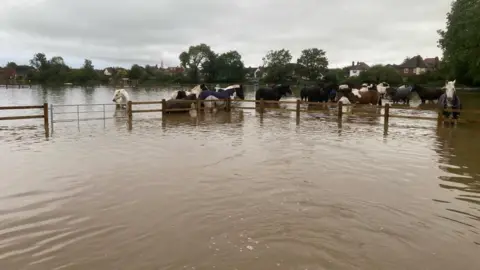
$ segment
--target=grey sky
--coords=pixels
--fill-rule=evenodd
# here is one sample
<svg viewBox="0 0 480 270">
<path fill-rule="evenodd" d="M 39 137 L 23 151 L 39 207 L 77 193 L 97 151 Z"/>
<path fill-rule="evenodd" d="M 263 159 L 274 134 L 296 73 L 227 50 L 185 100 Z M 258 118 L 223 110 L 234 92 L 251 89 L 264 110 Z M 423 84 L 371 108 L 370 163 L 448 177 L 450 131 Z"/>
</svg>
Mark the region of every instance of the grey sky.
<svg viewBox="0 0 480 270">
<path fill-rule="evenodd" d="M 210 45 L 217 53 L 235 49 L 240 52 L 246 65 L 258 66 L 268 50 L 285 48 L 291 51 L 295 61 L 303 48 L 317 47 L 326 50 L 332 68 L 348 65 L 353 61 L 363 61 L 369 64 L 380 63 L 400 63 L 405 57 L 419 54 L 425 57 L 441 56 L 441 52 L 437 47 L 438 36 L 435 30 L 445 27 L 445 19 L 452 0 L 300 0 L 296 1 L 286 0 L 103 0 L 0 0 L 0 65 L 5 65 L 8 60 L 26 64 L 35 52 L 45 52 L 49 58 L 60 54 L 70 66 L 79 66 L 85 58 L 91 59 L 97 68 L 113 65 L 128 66 L 134 63 L 143 64 L 159 64 L 163 60 L 166 66 L 179 65 L 178 55 L 192 45 L 203 43 Z"/>
</svg>

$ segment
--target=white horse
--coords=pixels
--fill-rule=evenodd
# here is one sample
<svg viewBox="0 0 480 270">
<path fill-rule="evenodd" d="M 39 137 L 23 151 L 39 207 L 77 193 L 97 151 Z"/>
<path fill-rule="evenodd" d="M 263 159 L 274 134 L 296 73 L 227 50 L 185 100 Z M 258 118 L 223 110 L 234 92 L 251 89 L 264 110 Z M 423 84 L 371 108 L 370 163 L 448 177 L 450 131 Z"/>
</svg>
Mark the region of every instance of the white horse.
<svg viewBox="0 0 480 270">
<path fill-rule="evenodd" d="M 452 80 L 454 81 L 447 81 L 444 87 L 445 89 L 445 93 L 440 96 L 438 100 L 438 105 L 444 117 L 449 118 L 451 115 L 454 122 L 455 125 L 456 123 L 458 118 L 460 114 L 461 113 L 457 110 L 460 110 L 462 109 L 462 105 L 460 99 L 456 94 L 456 90 L 455 85 L 456 80 Z M 456 110 L 458 111 L 450 112 L 445 110 L 445 109 L 449 109 Z"/>
<path fill-rule="evenodd" d="M 130 99 L 128 92 L 124 89 L 119 89 L 115 90 L 112 100 L 112 101 L 116 103 L 116 107 L 119 108 L 126 108 L 126 105 Z"/>
<path fill-rule="evenodd" d="M 390 86 L 389 84 L 385 82 L 381 82 L 381 83 L 377 85 L 377 90 L 380 95 L 380 96 L 384 97 L 386 93 L 387 88 L 391 87 Z"/>
<path fill-rule="evenodd" d="M 444 87 L 445 88 L 446 102 L 448 104 L 446 104 L 448 108 L 452 108 L 454 104 L 455 103 L 453 103 L 456 92 L 455 84 L 456 80 L 452 81 L 447 81 Z"/>
</svg>

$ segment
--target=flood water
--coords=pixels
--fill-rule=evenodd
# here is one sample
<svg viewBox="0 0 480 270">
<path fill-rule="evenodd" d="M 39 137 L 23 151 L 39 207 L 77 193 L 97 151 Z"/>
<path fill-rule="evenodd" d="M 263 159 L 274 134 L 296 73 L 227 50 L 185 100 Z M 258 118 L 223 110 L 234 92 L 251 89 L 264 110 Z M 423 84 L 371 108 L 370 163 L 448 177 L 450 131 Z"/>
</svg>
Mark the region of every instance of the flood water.
<svg viewBox="0 0 480 270">
<path fill-rule="evenodd" d="M 219 112 L 193 119 L 188 115 L 169 115 L 162 123 L 160 113 L 134 114 L 133 129 L 129 131 L 123 118 L 114 118 L 113 107 L 107 105 L 105 120 L 65 121 L 89 116 L 103 118 L 103 105 L 78 110 L 99 110 L 77 114 L 76 107 L 54 107 L 54 132 L 48 140 L 44 138 L 43 119 L 0 121 L 0 269 L 320 269 L 448 269 L 477 270 L 480 264 L 480 126 L 476 124 L 460 124 L 456 127 L 437 127 L 436 121 L 391 118 L 388 134 L 384 134 L 382 117 L 344 115 L 342 125 L 317 113 L 303 113 L 297 126 L 294 112 L 267 112 L 262 119 L 254 110 L 233 109 L 231 113 Z M 66 89 L 0 89 L 0 105 L 111 103 L 113 91 L 107 88 L 88 89 L 70 88 Z M 164 89 L 129 90 L 133 100 L 158 100 L 169 95 Z M 465 108 L 480 108 L 480 93 L 460 93 Z M 37 114 L 41 111 L 0 111 L 0 117 L 15 114 Z M 408 112 L 434 116 L 435 112 Z"/>
</svg>

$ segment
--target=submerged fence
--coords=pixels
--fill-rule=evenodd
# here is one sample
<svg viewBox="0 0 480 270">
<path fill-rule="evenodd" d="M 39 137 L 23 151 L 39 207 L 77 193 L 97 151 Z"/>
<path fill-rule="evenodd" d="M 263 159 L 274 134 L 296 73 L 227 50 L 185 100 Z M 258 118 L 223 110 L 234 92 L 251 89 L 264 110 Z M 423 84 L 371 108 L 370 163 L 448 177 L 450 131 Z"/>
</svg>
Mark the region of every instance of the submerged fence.
<svg viewBox="0 0 480 270">
<path fill-rule="evenodd" d="M 297 126 L 300 122 L 300 116 L 302 112 L 325 112 L 326 108 L 331 107 L 336 108 L 337 121 L 341 124 L 343 115 L 345 114 L 344 109 L 350 110 L 349 114 L 354 114 L 365 116 L 383 117 L 384 121 L 384 130 L 388 131 L 389 118 L 403 118 L 421 120 L 431 120 L 440 123 L 445 121 L 442 111 L 438 110 L 407 107 L 399 107 L 388 104 L 381 106 L 375 106 L 367 105 L 372 108 L 383 109 L 383 113 L 353 112 L 352 107 L 363 106 L 356 104 L 328 103 L 306 102 L 299 100 L 283 100 L 279 101 L 261 100 L 240 100 L 241 103 L 253 103 L 254 106 L 232 106 L 232 99 L 224 100 L 175 100 L 176 103 L 194 103 L 197 113 L 201 112 L 201 103 L 225 101 L 224 111 L 230 112 L 232 108 L 241 109 L 250 109 L 257 110 L 262 118 L 266 110 L 286 111 L 295 112 Z M 50 105 L 46 103 L 36 106 L 0 106 L 0 112 L 3 110 L 16 110 L 43 109 L 43 114 L 34 115 L 12 116 L 0 117 L 0 120 L 12 120 L 33 119 L 40 118 L 44 119 L 45 137 L 50 136 L 50 128 L 53 133 L 55 123 L 76 121 L 79 127 L 80 121 L 99 120 L 103 120 L 105 125 L 105 119 L 126 119 L 129 129 L 132 129 L 133 121 L 133 115 L 140 113 L 161 113 L 162 119 L 166 118 L 168 113 L 175 112 L 189 112 L 192 108 L 179 108 L 171 109 L 167 108 L 167 101 L 164 99 L 160 101 L 128 101 L 125 116 L 115 116 L 107 117 L 105 113 L 117 111 L 115 110 L 106 110 L 106 107 L 117 105 L 113 104 L 87 104 L 65 105 Z M 396 110 L 396 109 L 416 111 L 432 111 L 437 113 L 436 117 L 391 114 L 390 110 Z M 295 104 L 295 108 L 274 108 L 267 105 L 271 104 L 275 105 L 286 104 Z M 93 112 L 101 114 L 101 117 L 81 118 L 80 115 Z M 142 105 L 161 105 L 161 108 L 149 109 L 136 109 Z M 476 119 L 459 119 L 458 123 L 478 123 L 480 121 Z M 480 110 L 461 110 L 462 114 L 480 114 Z M 101 110 L 86 111 L 79 108 L 92 107 L 102 107 Z M 76 117 L 65 119 L 57 119 L 57 115 L 73 115 Z M 76 110 L 68 112 L 60 111 L 59 108 L 75 108 Z M 302 109 L 301 104 L 316 107 L 315 109 Z M 459 110 L 445 110 L 450 112 L 461 111 Z"/>
</svg>

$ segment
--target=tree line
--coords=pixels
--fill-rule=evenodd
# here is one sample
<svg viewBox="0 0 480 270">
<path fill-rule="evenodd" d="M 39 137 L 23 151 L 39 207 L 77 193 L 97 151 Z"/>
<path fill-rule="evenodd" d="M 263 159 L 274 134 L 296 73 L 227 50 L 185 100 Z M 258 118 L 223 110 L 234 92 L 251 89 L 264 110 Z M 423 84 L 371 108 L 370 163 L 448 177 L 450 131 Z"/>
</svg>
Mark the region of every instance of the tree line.
<svg viewBox="0 0 480 270">
<path fill-rule="evenodd" d="M 452 5 L 451 10 L 447 15 L 447 27 L 443 30 L 438 30 L 440 37 L 438 43 L 443 52 L 443 58 L 439 69 L 421 75 L 405 77 L 393 66 L 376 65 L 363 72 L 357 77 L 349 77 L 349 68 L 335 69 L 328 69 L 328 59 L 324 50 L 317 48 L 308 48 L 303 50 L 295 62 L 289 49 L 271 50 L 262 59 L 263 63 L 260 72 L 256 72 L 258 67 L 246 67 L 240 53 L 234 50 L 222 53 L 216 53 L 211 47 L 204 43 L 192 46 L 179 55 L 180 68 L 166 69 L 156 66 L 142 66 L 135 64 L 129 69 L 118 67 L 108 68 L 108 75 L 102 70 L 95 69 L 91 60 L 86 59 L 82 67 L 77 69 L 69 67 L 60 56 L 54 56 L 49 59 L 44 53 L 37 53 L 30 61 L 30 65 L 18 65 L 12 62 L 7 64 L 7 69 L 15 69 L 20 78 L 25 82 L 36 84 L 60 84 L 69 83 L 81 85 L 96 84 L 116 84 L 125 80 L 141 84 L 180 83 L 228 83 L 253 81 L 255 72 L 259 77 L 258 82 L 277 83 L 287 82 L 300 84 L 325 80 L 339 82 L 385 81 L 393 85 L 397 85 L 405 82 L 416 83 L 433 83 L 441 84 L 446 78 L 456 78 L 458 82 L 465 85 L 480 86 L 480 54 L 478 48 L 480 37 L 477 33 L 480 27 L 477 19 L 480 15 L 480 0 L 456 0 Z M 3 72 L 3 81 L 9 81 L 9 72 Z"/>
</svg>

